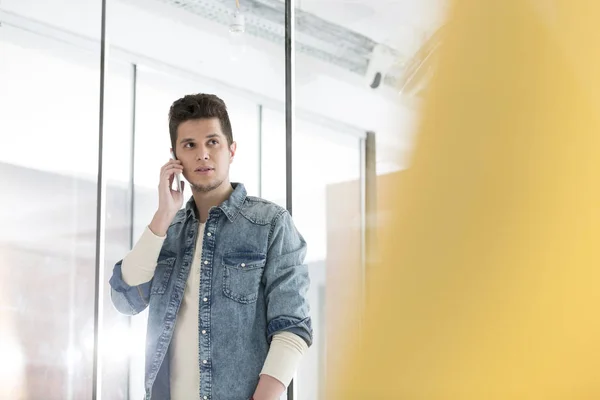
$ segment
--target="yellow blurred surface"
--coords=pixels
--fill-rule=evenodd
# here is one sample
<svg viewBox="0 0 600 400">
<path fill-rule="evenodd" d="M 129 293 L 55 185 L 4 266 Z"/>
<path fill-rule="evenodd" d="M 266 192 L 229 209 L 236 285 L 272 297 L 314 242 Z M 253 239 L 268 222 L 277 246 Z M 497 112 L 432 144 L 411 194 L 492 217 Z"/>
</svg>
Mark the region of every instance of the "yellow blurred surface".
<svg viewBox="0 0 600 400">
<path fill-rule="evenodd" d="M 456 0 L 452 8 L 436 75 L 429 88 L 411 166 L 388 191 L 397 204 L 381 233 L 381 264 L 369 274 L 364 340 L 359 347 L 348 347 L 347 369 L 332 379 L 336 399 L 545 399 L 600 399 L 600 125 L 598 110 L 600 103 L 600 1 Z"/>
</svg>

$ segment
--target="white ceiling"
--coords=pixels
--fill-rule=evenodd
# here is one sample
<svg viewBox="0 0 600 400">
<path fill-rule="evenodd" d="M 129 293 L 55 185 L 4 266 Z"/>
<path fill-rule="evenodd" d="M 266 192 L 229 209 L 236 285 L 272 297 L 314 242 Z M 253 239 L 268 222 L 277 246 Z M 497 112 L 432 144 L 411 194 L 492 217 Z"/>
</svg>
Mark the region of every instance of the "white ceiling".
<svg viewBox="0 0 600 400">
<path fill-rule="evenodd" d="M 440 23 L 445 11 L 447 0 L 296 0 L 296 6 L 305 11 L 364 35 L 379 43 L 383 43 L 394 48 L 405 54 L 414 52 L 423 41 Z"/>
</svg>

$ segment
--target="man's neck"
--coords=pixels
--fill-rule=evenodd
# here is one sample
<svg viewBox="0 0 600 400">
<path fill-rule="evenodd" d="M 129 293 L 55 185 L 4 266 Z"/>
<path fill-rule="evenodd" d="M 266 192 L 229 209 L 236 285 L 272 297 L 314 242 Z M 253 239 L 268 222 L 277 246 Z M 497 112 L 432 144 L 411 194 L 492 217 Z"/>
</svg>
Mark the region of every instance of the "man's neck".
<svg viewBox="0 0 600 400">
<path fill-rule="evenodd" d="M 206 222 L 210 208 L 214 206 L 218 206 L 228 199 L 233 191 L 233 188 L 228 180 L 225 181 L 217 188 L 208 192 L 193 191 L 193 196 L 197 211 L 199 212 L 198 218 L 201 223 Z"/>
</svg>

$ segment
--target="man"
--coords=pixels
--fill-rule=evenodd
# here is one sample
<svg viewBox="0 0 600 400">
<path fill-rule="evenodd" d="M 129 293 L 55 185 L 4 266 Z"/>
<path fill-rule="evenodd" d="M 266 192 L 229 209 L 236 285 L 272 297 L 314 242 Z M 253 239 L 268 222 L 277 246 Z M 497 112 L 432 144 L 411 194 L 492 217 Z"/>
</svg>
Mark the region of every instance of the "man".
<svg viewBox="0 0 600 400">
<path fill-rule="evenodd" d="M 213 399 L 218 400 L 277 400 L 289 383 L 303 354 L 312 343 L 312 331 L 306 294 L 309 286 L 308 268 L 303 264 L 307 245 L 296 229 L 288 212 L 279 206 L 259 198 L 247 196 L 242 183 L 229 183 L 229 167 L 237 151 L 225 102 L 213 95 L 195 93 L 173 102 L 169 115 L 169 127 L 174 158 L 161 168 L 159 182 L 159 206 L 152 220 L 131 252 L 115 266 L 110 282 L 112 302 L 123 314 L 134 315 L 149 307 L 146 353 L 145 388 L 147 400 Z M 193 195 L 183 210 L 183 189 L 171 190 L 172 181 L 180 172 L 191 185 Z"/>
</svg>

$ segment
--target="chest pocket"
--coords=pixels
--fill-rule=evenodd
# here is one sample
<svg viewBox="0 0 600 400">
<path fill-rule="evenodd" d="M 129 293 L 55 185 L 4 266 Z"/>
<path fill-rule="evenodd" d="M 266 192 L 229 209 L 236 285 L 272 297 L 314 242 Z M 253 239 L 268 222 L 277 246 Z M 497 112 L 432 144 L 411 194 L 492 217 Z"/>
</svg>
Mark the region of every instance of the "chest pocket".
<svg viewBox="0 0 600 400">
<path fill-rule="evenodd" d="M 225 296 L 237 302 L 244 304 L 248 304 L 256 302 L 258 297 L 259 289 L 266 260 L 266 255 L 258 253 L 245 253 L 237 252 L 235 253 L 228 253 L 223 256 L 223 292 Z"/>
<path fill-rule="evenodd" d="M 166 255 L 161 253 L 157 262 L 157 266 L 155 271 L 151 288 L 151 294 L 164 294 L 168 288 L 169 280 L 173 272 L 176 256 Z"/>
</svg>

